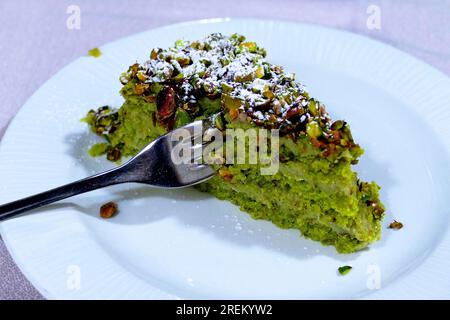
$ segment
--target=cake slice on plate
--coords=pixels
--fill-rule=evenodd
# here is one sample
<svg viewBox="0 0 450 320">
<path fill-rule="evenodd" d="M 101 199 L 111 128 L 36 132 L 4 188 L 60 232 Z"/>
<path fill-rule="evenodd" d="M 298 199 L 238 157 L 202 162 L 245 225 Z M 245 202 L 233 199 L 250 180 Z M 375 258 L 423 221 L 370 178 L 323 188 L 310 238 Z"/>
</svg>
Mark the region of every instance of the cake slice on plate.
<svg viewBox="0 0 450 320">
<path fill-rule="evenodd" d="M 284 72 L 283 68 L 267 62 L 265 49 L 235 33 L 229 37 L 215 33 L 200 41 L 177 41 L 173 47 L 166 49 L 153 49 L 147 62 L 143 64 L 134 64 L 119 78 L 123 85 L 121 92 L 126 101 L 118 110 L 105 106 L 89 112 L 86 119 L 92 130 L 105 138 L 105 142 L 93 146 L 89 152 L 94 156 L 105 154 L 109 160 L 116 161 L 122 157 L 134 155 L 151 141 L 168 131 L 198 119 L 213 118 L 216 126 L 219 130 L 258 128 L 278 130 L 279 165 L 277 171 L 272 174 L 261 174 L 261 165 L 241 164 L 214 164 L 218 174 L 210 180 L 197 186 L 201 190 L 210 193 L 220 199 L 230 201 L 255 218 L 268 220 L 282 228 L 298 228 L 304 236 L 327 245 L 334 245 L 339 253 L 350 253 L 366 247 L 380 238 L 381 224 L 385 209 L 379 199 L 379 186 L 373 182 L 369 183 L 361 181 L 351 169 L 351 165 L 356 164 L 364 150 L 353 140 L 348 124 L 343 120 L 332 121 L 327 113 L 323 104 L 311 97 L 302 85 L 295 81 L 293 74 Z"/>
</svg>

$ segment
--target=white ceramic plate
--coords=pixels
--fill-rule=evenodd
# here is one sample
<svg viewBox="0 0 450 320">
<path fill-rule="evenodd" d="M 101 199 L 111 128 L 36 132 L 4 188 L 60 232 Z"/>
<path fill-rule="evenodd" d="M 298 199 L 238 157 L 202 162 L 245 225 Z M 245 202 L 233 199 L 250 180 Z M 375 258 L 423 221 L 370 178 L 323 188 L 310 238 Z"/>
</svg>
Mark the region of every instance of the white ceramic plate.
<svg viewBox="0 0 450 320">
<path fill-rule="evenodd" d="M 184 23 L 147 31 L 103 46 L 101 58 L 82 57 L 60 71 L 33 95 L 12 122 L 0 146 L 0 203 L 10 201 L 78 179 L 111 166 L 107 161 L 89 158 L 85 152 L 95 139 L 79 120 L 91 108 L 106 104 L 121 105 L 119 74 L 135 61 L 144 61 L 152 48 L 169 46 L 179 38 L 198 39 L 212 32 L 241 33 L 267 48 L 268 59 L 296 73 L 312 94 L 324 102 L 334 117 L 349 120 L 355 139 L 367 150 L 356 169 L 364 179 L 377 181 L 382 187 L 381 196 L 388 210 L 384 223 L 382 239 L 368 250 L 349 255 L 337 255 L 334 249 L 300 237 L 296 230 L 282 230 L 267 222 L 253 220 L 234 206 L 193 190 L 159 191 L 140 185 L 119 186 L 82 195 L 42 209 L 37 213 L 1 223 L 1 234 L 17 264 L 43 295 L 49 298 L 150 298 L 421 298 L 450 298 L 450 235 L 448 231 L 450 207 L 449 165 L 450 143 L 450 79 L 423 63 L 393 48 L 354 34 L 308 25 L 270 21 L 224 19 Z M 112 200 L 119 202 L 121 213 L 113 219 L 105 221 L 98 217 L 98 206 Z M 385 227 L 395 218 L 406 226 L 398 232 Z M 338 276 L 337 267 L 352 264 L 353 269 L 347 276 Z"/>
</svg>

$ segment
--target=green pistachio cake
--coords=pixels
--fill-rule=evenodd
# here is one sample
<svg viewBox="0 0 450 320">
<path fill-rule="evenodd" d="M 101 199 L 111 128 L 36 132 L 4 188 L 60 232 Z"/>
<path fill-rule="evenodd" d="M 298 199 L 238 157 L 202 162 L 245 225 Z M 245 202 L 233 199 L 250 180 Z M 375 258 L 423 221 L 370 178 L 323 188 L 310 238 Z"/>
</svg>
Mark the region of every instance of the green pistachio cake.
<svg viewBox="0 0 450 320">
<path fill-rule="evenodd" d="M 327 113 L 323 104 L 311 97 L 302 85 L 295 81 L 293 74 L 285 73 L 282 67 L 267 62 L 265 49 L 237 34 L 226 36 L 215 33 L 200 41 L 177 41 L 173 47 L 166 49 L 152 49 L 149 60 L 143 64 L 134 64 L 119 78 L 123 86 L 120 92 L 126 101 L 117 109 L 106 106 L 90 111 L 85 119 L 95 133 L 105 138 L 105 142 L 93 146 L 89 151 L 92 156 L 105 154 L 110 161 L 118 161 L 121 157 L 134 155 L 150 142 L 168 131 L 198 119 L 214 116 L 216 128 L 256 128 L 279 129 L 279 169 L 274 175 L 262 175 L 259 166 L 246 164 L 229 164 L 213 165 L 218 174 L 210 180 L 197 186 L 201 190 L 209 193 L 220 199 L 232 202 L 256 219 L 269 220 L 279 227 L 299 229 L 302 235 L 327 245 L 334 245 L 339 253 L 350 253 L 366 247 L 380 238 L 380 225 L 385 210 L 379 199 L 378 184 L 360 181 L 350 165 L 356 164 L 364 150 L 353 140 L 348 124 L 343 120 L 332 121 Z"/>
</svg>

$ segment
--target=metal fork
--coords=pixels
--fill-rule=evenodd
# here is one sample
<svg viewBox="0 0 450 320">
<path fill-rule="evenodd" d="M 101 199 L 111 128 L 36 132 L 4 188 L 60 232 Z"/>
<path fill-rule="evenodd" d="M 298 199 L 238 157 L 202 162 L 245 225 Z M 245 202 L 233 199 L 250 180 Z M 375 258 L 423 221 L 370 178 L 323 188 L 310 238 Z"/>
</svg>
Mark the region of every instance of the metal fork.
<svg viewBox="0 0 450 320">
<path fill-rule="evenodd" d="M 191 150 L 198 150 L 205 145 L 202 138 L 204 131 L 202 121 L 197 121 L 188 125 L 167 133 L 149 144 L 135 156 L 124 164 L 112 169 L 60 187 L 0 206 L 0 221 L 14 217 L 26 211 L 33 209 L 76 195 L 113 185 L 130 182 L 144 183 L 153 187 L 164 188 L 179 188 L 191 186 L 207 180 L 214 175 L 214 169 L 204 164 L 197 164 L 193 156 L 191 163 L 185 162 L 176 165 L 172 160 L 172 152 L 177 143 L 185 143 L 186 141 L 175 141 L 174 133 L 179 135 L 181 129 L 188 131 L 192 139 Z M 194 156 L 199 153 L 193 152 Z"/>
</svg>

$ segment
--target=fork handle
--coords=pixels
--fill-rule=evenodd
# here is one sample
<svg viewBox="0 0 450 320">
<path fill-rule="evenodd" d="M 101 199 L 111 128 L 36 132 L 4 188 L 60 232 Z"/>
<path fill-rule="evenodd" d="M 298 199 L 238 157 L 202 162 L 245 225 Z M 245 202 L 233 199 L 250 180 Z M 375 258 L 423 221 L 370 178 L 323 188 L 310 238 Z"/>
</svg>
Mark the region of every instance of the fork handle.
<svg viewBox="0 0 450 320">
<path fill-rule="evenodd" d="M 121 167 L 119 167 L 71 183 L 28 197 L 12 202 L 0 206 L 0 221 L 17 216 L 26 211 L 33 209 L 70 197 L 90 191 L 112 185 L 131 181 L 130 177 L 124 173 Z"/>
</svg>

